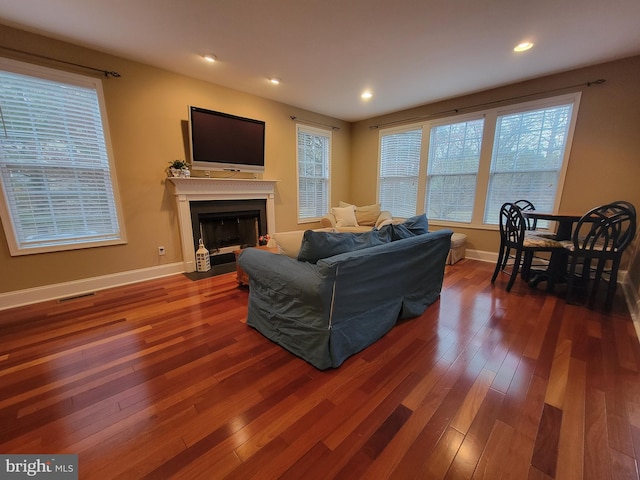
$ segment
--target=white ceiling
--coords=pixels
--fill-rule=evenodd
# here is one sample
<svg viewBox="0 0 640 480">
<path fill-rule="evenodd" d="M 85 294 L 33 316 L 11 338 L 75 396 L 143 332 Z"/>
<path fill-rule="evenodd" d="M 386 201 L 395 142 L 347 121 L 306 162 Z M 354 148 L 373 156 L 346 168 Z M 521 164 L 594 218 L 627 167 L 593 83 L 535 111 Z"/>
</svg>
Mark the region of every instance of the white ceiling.
<svg viewBox="0 0 640 480">
<path fill-rule="evenodd" d="M 348 121 L 353 121 L 557 72 L 640 54 L 640 0 L 353 0 L 0 0 L 0 23 L 13 26 L 177 72 Z M 511 49 L 522 40 L 532 40 L 536 46 L 528 52 L 516 55 Z M 213 52 L 220 60 L 214 64 L 205 63 L 200 55 Z M 359 94 L 370 88 L 374 98 L 364 102 Z M 274 76 L 283 79 L 279 86 L 271 85 L 266 78 Z"/>
</svg>

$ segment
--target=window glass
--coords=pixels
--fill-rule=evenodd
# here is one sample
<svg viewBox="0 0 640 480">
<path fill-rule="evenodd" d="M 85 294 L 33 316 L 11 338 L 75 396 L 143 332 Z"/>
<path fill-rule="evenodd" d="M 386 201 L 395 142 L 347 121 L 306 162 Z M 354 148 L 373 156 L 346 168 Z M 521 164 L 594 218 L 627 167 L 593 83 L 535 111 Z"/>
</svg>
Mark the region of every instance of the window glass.
<svg viewBox="0 0 640 480">
<path fill-rule="evenodd" d="M 15 62 L 3 61 L 0 66 L 0 181 L 5 201 L 1 212 L 12 255 L 44 252 L 118 243 L 123 243 L 124 239 L 114 188 L 114 179 L 103 121 L 99 80 L 45 69 L 38 69 L 39 76 L 21 73 L 22 68 L 32 71 L 34 67 Z"/>
<path fill-rule="evenodd" d="M 431 127 L 429 148 L 427 185 L 425 203 L 425 211 L 429 219 L 434 219 L 463 222 L 470 222 L 472 218 L 476 188 L 476 181 L 479 165 L 482 142 L 484 119 L 477 119 L 469 121 Z"/>
<path fill-rule="evenodd" d="M 329 177 L 330 155 L 331 132 L 305 126 L 297 125 L 297 157 L 298 179 L 298 220 L 302 222 L 309 221 L 315 221 L 328 213 L 329 203 Z"/>
<path fill-rule="evenodd" d="M 418 184 L 418 176 L 420 164 L 420 154 L 422 135 L 422 129 L 406 131 L 381 135 L 380 172 L 379 183 L 379 200 L 382 210 L 389 210 L 393 216 L 407 218 L 416 214 L 416 207 Z"/>
<path fill-rule="evenodd" d="M 484 218 L 484 223 L 497 224 L 500 207 L 505 201 L 523 199 L 531 201 L 537 210 L 552 211 L 554 207 L 560 174 L 563 163 L 572 113 L 572 103 L 540 109 L 498 116 L 490 170 L 489 187 Z"/>
<path fill-rule="evenodd" d="M 414 124 L 403 129 L 396 128 L 380 131 L 379 202 L 396 217 L 407 217 L 421 212 L 422 207 L 416 207 L 416 199 L 420 188 L 424 188 L 423 207 L 427 217 L 437 225 L 464 223 L 471 227 L 494 226 L 498 224 L 498 214 L 502 204 L 523 199 L 531 201 L 537 210 L 553 212 L 557 207 L 561 195 L 581 93 L 563 95 L 504 107 L 481 110 L 470 115 L 441 118 L 418 125 Z M 421 148 L 421 131 L 428 131 L 425 148 Z M 539 222 L 538 227 L 547 228 L 548 222 Z"/>
</svg>

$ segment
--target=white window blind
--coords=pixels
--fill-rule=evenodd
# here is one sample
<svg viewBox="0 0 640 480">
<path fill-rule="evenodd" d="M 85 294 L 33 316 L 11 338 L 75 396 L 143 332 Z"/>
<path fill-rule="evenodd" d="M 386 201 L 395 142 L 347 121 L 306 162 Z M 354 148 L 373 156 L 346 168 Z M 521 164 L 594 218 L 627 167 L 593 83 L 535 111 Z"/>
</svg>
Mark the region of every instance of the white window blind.
<svg viewBox="0 0 640 480">
<path fill-rule="evenodd" d="M 553 211 L 566 149 L 568 135 L 572 117 L 573 103 L 498 116 L 490 172 L 489 186 L 484 218 L 484 223 L 498 224 L 500 206 L 505 202 L 526 199 L 532 202 L 537 210 Z"/>
<path fill-rule="evenodd" d="M 476 119 L 468 121 L 431 127 L 430 135 L 427 180 L 427 186 L 425 198 L 425 211 L 428 218 L 449 221 L 470 222 L 472 218 L 476 188 L 476 181 L 479 165 L 482 142 L 484 119 Z"/>
<path fill-rule="evenodd" d="M 2 70 L 0 63 L 0 178 L 6 205 L 2 210 L 3 223 L 10 245 L 12 255 L 35 253 L 116 243 L 122 243 L 123 236 L 117 211 L 98 94 L 94 79 L 87 79 L 87 86 Z"/>
<path fill-rule="evenodd" d="M 329 203 L 329 175 L 331 132 L 305 126 L 297 125 L 297 156 L 298 178 L 298 221 L 314 221 L 328 213 Z"/>
<path fill-rule="evenodd" d="M 379 192 L 379 200 L 382 210 L 389 210 L 394 217 L 407 218 L 416 215 L 418 180 L 418 176 L 420 164 L 420 155 L 422 135 L 422 129 L 382 134 L 381 139 Z"/>
</svg>

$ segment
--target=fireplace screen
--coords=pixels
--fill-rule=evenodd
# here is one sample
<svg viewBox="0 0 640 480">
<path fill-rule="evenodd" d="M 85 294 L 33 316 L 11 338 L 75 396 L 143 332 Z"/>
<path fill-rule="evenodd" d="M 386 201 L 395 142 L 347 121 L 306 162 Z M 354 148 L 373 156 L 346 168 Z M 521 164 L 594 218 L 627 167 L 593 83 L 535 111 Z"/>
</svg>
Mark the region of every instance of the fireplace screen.
<svg viewBox="0 0 640 480">
<path fill-rule="evenodd" d="M 205 247 L 210 252 L 212 265 L 234 262 L 235 258 L 233 254 L 235 250 L 258 245 L 259 236 L 266 234 L 266 200 L 226 200 L 224 201 L 202 201 L 190 202 L 191 217 L 194 241 L 194 247 L 197 251 L 199 239 L 202 239 Z"/>
<path fill-rule="evenodd" d="M 254 214 L 230 215 L 217 215 L 200 215 L 200 234 L 204 244 L 211 255 L 226 253 L 238 249 L 258 245 L 259 229 L 258 224 L 259 216 Z"/>
</svg>

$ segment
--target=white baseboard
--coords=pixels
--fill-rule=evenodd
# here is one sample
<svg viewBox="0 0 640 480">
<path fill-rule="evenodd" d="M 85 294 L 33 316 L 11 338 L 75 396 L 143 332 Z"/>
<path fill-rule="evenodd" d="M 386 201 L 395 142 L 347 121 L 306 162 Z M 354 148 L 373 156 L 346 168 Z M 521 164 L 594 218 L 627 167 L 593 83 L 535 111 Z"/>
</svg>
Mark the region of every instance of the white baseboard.
<svg viewBox="0 0 640 480">
<path fill-rule="evenodd" d="M 0 293 L 0 311 L 11 308 L 44 301 L 90 293 L 95 291 L 157 278 L 184 272 L 184 262 L 170 264 L 123 272 L 80 280 L 15 291 L 6 293 Z"/>
<path fill-rule="evenodd" d="M 629 277 L 628 272 L 621 272 L 623 292 L 632 318 L 634 322 L 634 326 L 639 340 L 640 340 L 640 292 L 637 287 L 634 286 Z"/>
<path fill-rule="evenodd" d="M 498 256 L 497 252 L 492 252 L 475 250 L 467 248 L 465 254 L 466 258 L 487 262 L 496 263 Z"/>
</svg>

